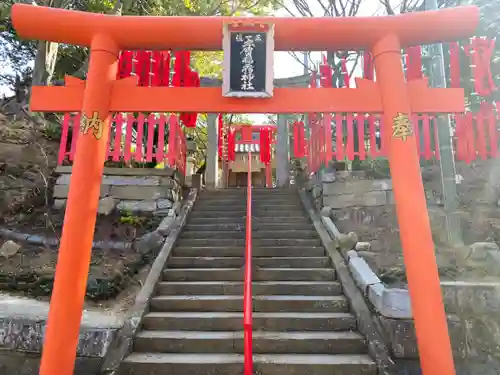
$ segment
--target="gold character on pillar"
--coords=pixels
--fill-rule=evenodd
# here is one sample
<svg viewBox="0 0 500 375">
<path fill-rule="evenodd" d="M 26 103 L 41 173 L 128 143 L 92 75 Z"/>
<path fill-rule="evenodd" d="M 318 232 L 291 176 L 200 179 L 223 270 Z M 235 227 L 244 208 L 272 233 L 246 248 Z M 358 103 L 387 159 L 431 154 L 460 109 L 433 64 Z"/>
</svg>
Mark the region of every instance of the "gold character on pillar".
<svg viewBox="0 0 500 375">
<path fill-rule="evenodd" d="M 393 118 L 393 122 L 392 129 L 393 130 L 392 135 L 395 138 L 399 138 L 404 141 L 409 137 L 413 135 L 413 129 L 411 121 L 408 115 L 403 113 L 398 113 L 398 115 Z"/>
<path fill-rule="evenodd" d="M 82 114 L 80 125 L 80 132 L 86 136 L 90 130 L 92 133 L 97 140 L 100 140 L 103 134 L 104 122 L 99 117 L 98 113 L 94 111 L 92 118 L 88 118 L 85 114 Z"/>
</svg>

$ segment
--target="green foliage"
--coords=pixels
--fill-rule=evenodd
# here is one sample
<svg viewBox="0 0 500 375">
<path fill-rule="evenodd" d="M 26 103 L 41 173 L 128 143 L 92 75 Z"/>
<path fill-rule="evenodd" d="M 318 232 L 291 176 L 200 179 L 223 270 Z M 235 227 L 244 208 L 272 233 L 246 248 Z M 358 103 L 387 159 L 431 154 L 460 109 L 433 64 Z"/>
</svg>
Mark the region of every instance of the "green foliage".
<svg viewBox="0 0 500 375">
<path fill-rule="evenodd" d="M 60 140 L 61 138 L 61 128 L 60 124 L 55 123 L 48 121 L 46 121 L 43 130 L 42 128 L 42 133 L 45 138 L 52 140 Z"/>
<path fill-rule="evenodd" d="M 119 220 L 121 224 L 128 224 L 134 226 L 141 226 L 146 220 L 146 218 L 133 215 L 131 212 L 125 211 L 121 213 L 120 220 Z"/>
</svg>

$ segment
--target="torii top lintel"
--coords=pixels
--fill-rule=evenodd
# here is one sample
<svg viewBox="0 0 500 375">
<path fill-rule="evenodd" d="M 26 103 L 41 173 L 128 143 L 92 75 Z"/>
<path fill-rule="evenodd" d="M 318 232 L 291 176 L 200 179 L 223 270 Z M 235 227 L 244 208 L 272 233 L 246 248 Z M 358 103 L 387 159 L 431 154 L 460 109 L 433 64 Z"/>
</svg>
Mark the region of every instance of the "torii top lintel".
<svg viewBox="0 0 500 375">
<path fill-rule="evenodd" d="M 223 17 L 161 17 L 115 16 L 21 4 L 15 4 L 12 8 L 12 18 L 14 26 L 19 35 L 24 38 L 50 41 L 83 46 L 90 46 L 93 37 L 100 32 L 110 37 L 123 49 L 168 49 L 191 50 L 222 50 L 222 31 L 224 23 L 242 21 L 268 22 L 275 25 L 275 49 L 279 51 L 317 51 L 351 49 L 358 50 L 370 48 L 381 38 L 389 34 L 397 34 L 402 47 L 461 39 L 472 35 L 479 23 L 479 9 L 473 6 L 450 8 L 436 11 L 416 12 L 393 16 L 375 17 L 315 18 L 271 17 L 249 18 Z"/>
</svg>

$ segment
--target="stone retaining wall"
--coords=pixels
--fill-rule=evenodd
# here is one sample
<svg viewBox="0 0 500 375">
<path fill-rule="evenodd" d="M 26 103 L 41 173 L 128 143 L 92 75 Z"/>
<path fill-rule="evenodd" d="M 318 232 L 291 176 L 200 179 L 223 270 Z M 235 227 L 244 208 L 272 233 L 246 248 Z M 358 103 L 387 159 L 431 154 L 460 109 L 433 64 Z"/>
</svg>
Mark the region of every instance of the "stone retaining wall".
<svg viewBox="0 0 500 375">
<path fill-rule="evenodd" d="M 500 308 L 500 282 L 447 281 L 441 283 L 443 298 L 448 319 L 448 327 L 458 375 L 496 375 L 500 373 L 500 320 L 497 315 Z M 383 284 L 364 259 L 355 250 L 341 251 L 352 277 L 371 308 L 373 317 L 379 323 L 379 327 L 398 369 L 397 375 L 421 375 L 418 357 L 418 352 L 409 294 L 407 289 L 391 288 Z M 332 238 L 339 242 L 343 236 L 329 217 L 322 217 L 323 224 Z"/>
<path fill-rule="evenodd" d="M 356 171 L 352 172 L 348 171 L 323 170 L 311 178 L 308 183 L 308 189 L 312 194 L 318 209 L 325 207 L 335 210 L 358 207 L 369 207 L 382 206 L 394 203 L 392 192 L 392 184 L 390 179 L 368 179 L 364 171 Z"/>
<path fill-rule="evenodd" d="M 101 189 L 101 195 L 100 210 L 109 210 L 110 205 L 121 211 L 136 213 L 141 212 L 151 212 L 170 209 L 175 202 L 181 199 L 181 192 L 182 182 L 179 175 L 173 169 L 158 169 L 120 168 L 104 168 Z M 69 190 L 69 186 L 72 167 L 60 166 L 55 171 L 59 176 L 53 189 L 54 208 L 60 209 L 65 206 Z"/>
<path fill-rule="evenodd" d="M 43 342 L 43 334 L 45 330 L 45 322 L 48 313 L 49 303 L 45 302 L 6 296 L 0 296 L 0 374 L 19 375 L 31 375 L 38 374 L 40 355 Z M 119 329 L 123 324 L 124 317 L 107 314 L 103 312 L 83 311 L 82 324 L 79 337 L 75 370 L 75 375 L 81 375 L 96 374 L 102 364 L 102 360 L 108 348 L 115 338 Z"/>
</svg>

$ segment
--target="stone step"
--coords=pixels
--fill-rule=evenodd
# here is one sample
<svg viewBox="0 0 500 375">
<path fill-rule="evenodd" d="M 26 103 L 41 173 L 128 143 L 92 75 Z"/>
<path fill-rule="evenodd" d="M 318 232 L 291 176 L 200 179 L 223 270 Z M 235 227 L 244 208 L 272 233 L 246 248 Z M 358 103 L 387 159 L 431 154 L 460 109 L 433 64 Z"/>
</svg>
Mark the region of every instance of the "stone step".
<svg viewBox="0 0 500 375">
<path fill-rule="evenodd" d="M 168 263 L 168 268 L 242 268 L 245 263 L 244 257 L 172 257 Z M 325 256 L 326 257 L 267 257 L 263 258 L 257 257 L 253 257 L 252 262 L 253 265 L 259 267 L 282 268 L 327 268 L 330 264 L 329 258 Z"/>
<path fill-rule="evenodd" d="M 335 281 L 254 281 L 252 284 L 252 291 L 253 295 L 325 295 L 332 296 L 341 294 L 341 287 L 339 282 Z M 218 281 L 196 282 L 160 282 L 157 287 L 157 295 L 243 295 L 243 282 L 235 281 Z"/>
<path fill-rule="evenodd" d="M 252 230 L 254 231 L 265 230 L 270 231 L 293 230 L 315 230 L 312 224 L 306 222 L 302 223 L 262 223 L 256 220 L 252 220 Z M 183 232 L 201 231 L 240 231 L 240 230 L 244 231 L 247 226 L 243 223 L 237 223 L 231 222 L 229 223 L 221 223 L 199 224 L 192 224 L 190 223 L 184 227 Z"/>
<path fill-rule="evenodd" d="M 196 204 L 193 208 L 193 212 L 196 211 L 246 211 L 247 207 L 246 202 L 243 204 L 219 203 L 214 204 Z M 255 202 L 252 206 L 252 211 L 262 211 L 266 212 L 283 211 L 292 211 L 303 212 L 302 206 L 298 204 L 255 204 Z"/>
<path fill-rule="evenodd" d="M 293 296 L 289 295 L 273 296 L 253 296 L 253 310 L 257 312 L 340 312 L 348 313 L 349 305 L 347 299 L 343 296 Z M 156 296 L 151 299 L 151 311 L 208 312 L 243 312 L 243 296 L 223 296 L 219 295 L 183 296 Z"/>
<path fill-rule="evenodd" d="M 190 217 L 195 218 L 205 217 L 208 218 L 246 218 L 246 209 L 233 210 L 229 210 L 225 211 L 220 209 L 214 210 L 202 210 L 194 208 L 193 209 L 190 214 Z M 301 209 L 287 210 L 280 210 L 276 209 L 270 210 L 266 210 L 252 209 L 252 217 L 255 220 L 260 217 L 271 217 L 271 218 L 283 216 L 298 217 L 303 218 L 304 214 Z"/>
<path fill-rule="evenodd" d="M 333 281 L 336 277 L 336 271 L 330 268 L 258 268 L 254 270 L 252 278 L 256 281 Z M 243 267 L 239 268 L 198 268 L 166 269 L 163 273 L 163 281 L 243 281 L 244 271 Z"/>
<path fill-rule="evenodd" d="M 307 223 L 311 225 L 311 223 L 308 218 L 303 215 L 293 217 L 289 216 L 278 216 L 271 217 L 263 217 L 253 218 L 252 223 L 267 224 L 302 224 Z M 189 216 L 187 222 L 189 224 L 245 224 L 245 216 L 239 217 L 205 217 L 199 216 L 197 217 Z"/>
<path fill-rule="evenodd" d="M 283 205 L 293 205 L 299 207 L 303 207 L 299 197 L 297 196 L 290 197 L 286 196 L 277 196 L 275 197 L 253 197 L 252 202 L 253 207 L 260 206 Z M 194 206 L 199 206 L 230 205 L 237 205 L 246 207 L 247 200 L 245 195 L 244 197 L 222 198 L 224 197 L 214 198 L 205 198 L 197 200 Z"/>
<path fill-rule="evenodd" d="M 357 325 L 355 316 L 349 313 L 300 313 L 296 312 L 286 313 L 278 312 L 280 313 L 253 313 L 252 322 L 254 331 L 283 331 L 287 332 L 298 331 L 332 331 L 355 330 Z M 142 323 L 143 329 L 152 330 L 184 330 L 207 331 L 236 331 L 242 329 L 242 324 L 243 314 L 239 312 L 151 312 L 145 315 Z"/>
<path fill-rule="evenodd" d="M 357 333 L 348 331 L 332 332 L 270 332 L 254 331 L 252 336 L 253 352 L 257 354 L 269 353 L 278 354 L 294 353 L 299 354 L 366 354 L 366 345 L 363 337 Z M 139 332 L 135 338 L 134 347 L 134 352 L 180 353 L 243 353 L 244 342 L 242 331 L 217 332 L 197 331 L 167 331 L 153 330 Z"/>
<path fill-rule="evenodd" d="M 238 195 L 247 195 L 247 187 L 242 187 L 240 188 L 232 188 L 222 189 L 210 191 L 205 191 L 200 194 L 200 199 L 208 196 L 222 196 L 224 197 Z M 293 190 L 287 189 L 275 189 L 252 187 L 252 195 L 271 196 L 284 195 L 293 196 L 297 196 L 297 192 Z"/>
<path fill-rule="evenodd" d="M 265 230 L 252 230 L 252 239 L 288 239 L 317 239 L 317 234 L 316 230 L 307 229 L 303 230 L 283 230 L 279 231 Z M 185 238 L 194 239 L 244 239 L 246 235 L 246 229 L 242 228 L 237 231 L 213 231 L 209 232 L 205 231 L 184 231 L 181 235 L 181 239 Z"/>
<path fill-rule="evenodd" d="M 158 374 L 167 375 L 181 374 L 198 375 L 243 375 L 244 371 L 243 365 L 244 355 L 240 354 L 195 354 L 133 353 L 124 359 L 119 375 L 154 375 Z M 373 360 L 367 355 L 321 355 L 273 354 L 257 354 L 253 356 L 254 373 L 261 375 L 301 375 L 305 374 L 312 375 L 377 375 L 377 367 Z"/>
<path fill-rule="evenodd" d="M 234 247 L 245 247 L 245 239 L 211 238 L 189 238 L 181 237 L 178 242 L 178 246 L 185 247 L 209 247 L 213 246 Z M 281 246 L 285 247 L 292 246 L 302 247 L 321 246 L 321 242 L 319 238 L 301 239 L 265 239 L 255 238 L 252 242 L 252 247 L 270 247 Z"/>
<path fill-rule="evenodd" d="M 252 249 L 252 253 L 253 257 L 295 257 L 312 256 L 310 257 L 324 256 L 325 252 L 324 248 L 320 246 L 266 246 L 257 247 L 254 245 Z M 203 256 L 212 257 L 233 257 L 244 256 L 245 249 L 243 245 L 237 246 L 202 246 L 184 246 L 179 243 L 178 247 L 174 248 L 173 253 L 174 256 L 193 257 Z"/>
</svg>

